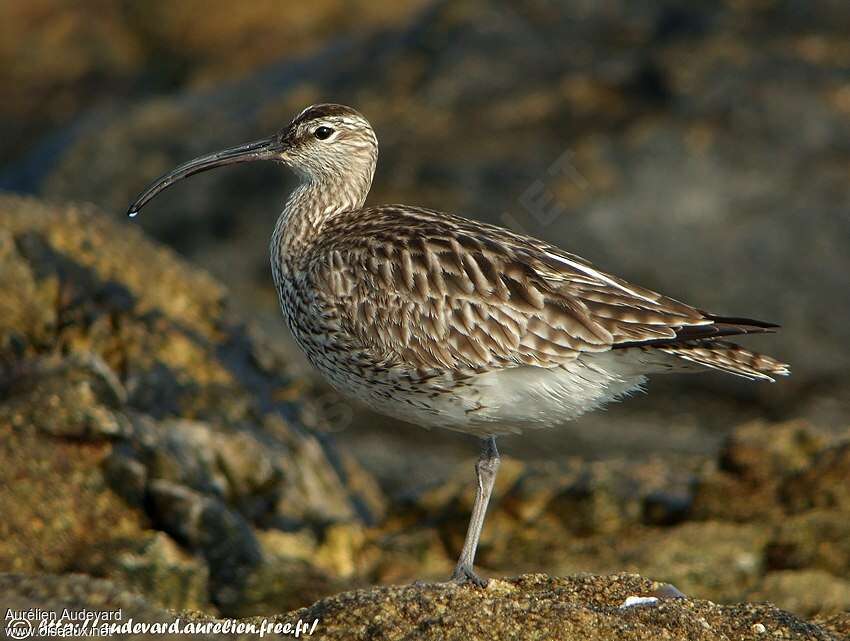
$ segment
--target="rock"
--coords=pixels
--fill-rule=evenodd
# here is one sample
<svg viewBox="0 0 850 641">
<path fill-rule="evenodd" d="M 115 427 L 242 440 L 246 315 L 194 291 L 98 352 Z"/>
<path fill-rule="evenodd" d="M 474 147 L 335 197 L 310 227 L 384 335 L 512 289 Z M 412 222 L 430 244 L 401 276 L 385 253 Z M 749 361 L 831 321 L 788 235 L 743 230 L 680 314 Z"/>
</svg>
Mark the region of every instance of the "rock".
<svg viewBox="0 0 850 641">
<path fill-rule="evenodd" d="M 744 641 L 771 638 L 813 641 L 837 641 L 842 618 L 823 619 L 824 627 L 802 620 L 769 604 L 722 605 L 688 598 L 646 598 L 665 586 L 636 575 L 623 574 L 607 576 L 584 575 L 556 578 L 538 574 L 491 582 L 485 590 L 450 584 L 434 584 L 373 588 L 344 593 L 318 601 L 309 607 L 267 618 L 258 617 L 237 621 L 246 625 L 312 623 L 316 620 L 315 638 L 378 641 L 404 638 L 489 640 L 495 638 L 517 638 L 568 641 L 587 639 L 630 641 L 670 638 L 706 639 L 732 638 Z M 175 621 L 175 614 L 156 607 L 110 583 L 78 575 L 32 577 L 0 574 L 0 599 L 15 611 L 36 607 L 46 610 L 62 608 L 108 611 L 121 608 L 122 623 L 132 616 L 135 622 Z M 190 612 L 175 613 L 184 625 L 222 622 L 211 616 Z M 256 638 L 257 630 L 234 638 Z M 272 632 L 269 638 L 292 638 Z M 166 639 L 180 638 L 175 634 L 158 637 Z"/>
<path fill-rule="evenodd" d="M 828 433 L 803 422 L 773 424 L 747 423 L 734 430 L 715 463 L 679 464 L 611 460 L 591 463 L 573 460 L 560 463 L 524 464 L 506 457 L 502 465 L 506 473 L 497 486 L 476 560 L 483 575 L 494 577 L 522 569 L 557 573 L 637 571 L 668 582 L 692 596 L 728 603 L 740 601 L 755 593 L 786 608 L 810 607 L 777 582 L 764 579 L 778 570 L 825 571 L 840 582 L 847 569 L 848 518 L 840 506 L 833 505 L 788 515 L 779 488 L 795 479 L 810 478 L 816 469 L 823 473 L 817 482 L 830 489 L 838 482 L 840 466 L 821 463 L 844 460 L 829 453 L 836 447 Z M 375 562 L 359 565 L 368 580 L 397 583 L 419 579 L 443 580 L 449 574 L 463 540 L 473 489 L 467 465 L 454 478 L 421 494 L 410 494 L 381 528 L 380 555 Z M 823 607 L 834 608 L 838 600 L 831 596 Z M 816 583 L 812 582 L 812 603 L 817 601 Z M 361 550 L 360 559 L 370 557 Z"/>
<path fill-rule="evenodd" d="M 173 613 L 148 601 L 144 597 L 120 584 L 79 574 L 68 574 L 59 576 L 47 574 L 36 576 L 24 574 L 0 573 L 0 597 L 6 609 L 18 612 L 32 609 L 36 611 L 34 618 L 26 619 L 31 626 L 24 625 L 22 629 L 27 631 L 27 636 L 47 636 L 38 634 L 39 625 L 45 618 L 36 614 L 55 611 L 57 618 L 67 609 L 72 613 L 83 612 L 114 613 L 120 609 L 120 623 L 125 624 L 131 620 L 135 622 L 161 622 L 174 620 Z M 139 633 L 125 637 L 138 639 L 150 637 Z M 9 620 L 4 618 L 4 629 L 8 630 Z M 214 635 L 201 635 L 201 638 L 214 639 Z M 160 637 L 176 639 L 177 635 Z M 98 638 L 92 636 L 82 638 Z"/>
<path fill-rule="evenodd" d="M 420 580 L 428 580 L 441 581 L 450 576 L 454 568 L 460 548 L 448 545 L 439 531 L 433 527 L 419 527 L 399 528 L 397 522 L 389 522 L 385 528 L 389 531 L 379 533 L 373 539 L 371 549 L 377 552 L 366 576 L 370 583 L 397 584 Z M 518 549 L 517 558 L 524 552 Z"/>
<path fill-rule="evenodd" d="M 233 590 L 232 595 L 227 597 L 227 612 L 230 617 L 268 616 L 279 612 L 281 602 L 292 608 L 307 605 L 322 597 L 350 587 L 350 583 L 331 574 L 312 563 L 289 559 L 278 558 L 267 562 L 257 567 L 237 590 Z M 227 585 L 221 589 L 227 590 Z"/>
<path fill-rule="evenodd" d="M 650 525 L 668 526 L 680 523 L 688 517 L 692 504 L 692 496 L 689 491 L 659 490 L 648 494 L 643 501 L 643 522 Z"/>
<path fill-rule="evenodd" d="M 815 509 L 801 514 L 790 515 L 779 523 L 766 550 L 766 563 L 770 569 L 791 569 L 816 568 L 842 576 L 850 575 L 850 515 L 846 512 L 823 509 Z"/>
<path fill-rule="evenodd" d="M 274 400 L 295 385 L 282 363 L 286 360 L 279 354 L 265 359 L 265 368 L 253 355 L 258 348 L 273 355 L 274 346 L 253 337 L 226 307 L 224 289 L 206 274 L 190 268 L 172 254 L 146 242 L 135 229 L 113 223 L 92 209 L 51 207 L 36 201 L 6 196 L 0 198 L 0 207 L 6 262 L 12 273 L 24 274 L 19 282 L 25 291 L 47 290 L 52 295 L 3 298 L 11 308 L 0 324 L 0 374 L 11 398 L 25 410 L 11 412 L 25 422 L 35 422 L 44 432 L 93 437 L 125 436 L 132 425 L 135 449 L 153 478 L 166 478 L 216 493 L 237 503 L 255 501 L 257 493 L 266 493 L 266 513 L 278 499 L 293 518 L 327 521 L 376 517 L 383 507 L 374 483 L 346 455 L 334 451 L 331 441 L 308 433 L 298 425 L 298 403 Z M 52 403 L 73 414 L 69 418 L 26 415 Z M 32 309 L 42 307 L 43 324 L 31 324 Z M 322 502 L 305 493 L 316 487 L 326 494 Z M 341 479 L 360 478 L 348 488 Z M 166 417 L 180 415 L 181 423 Z M 60 348 L 70 355 L 59 357 Z"/>
<path fill-rule="evenodd" d="M 764 571 L 763 564 L 764 549 L 769 539 L 769 528 L 760 524 L 741 524 L 721 522 L 691 522 L 658 532 L 638 534 L 611 542 L 615 549 L 612 557 L 625 560 L 628 568 L 640 569 L 642 573 L 670 583 L 685 593 L 726 603 L 740 601 L 757 581 Z"/>
<path fill-rule="evenodd" d="M 822 612 L 850 612 L 850 581 L 838 577 L 823 570 L 783 570 L 766 574 L 758 588 L 748 595 L 746 599 L 754 601 L 769 600 L 782 602 L 784 607 L 807 618 Z"/>
<path fill-rule="evenodd" d="M 674 522 L 683 518 L 690 503 L 689 486 L 691 477 L 687 470 L 676 470 L 658 461 L 636 463 L 617 460 L 587 463 L 574 459 L 559 464 L 523 464 L 506 456 L 501 466 L 493 501 L 498 508 L 491 511 L 482 541 L 484 549 L 495 545 L 494 556 L 501 556 L 505 548 L 517 542 L 507 543 L 517 530 L 532 529 L 540 536 L 543 523 L 557 533 L 557 537 L 583 537 L 611 534 L 652 520 L 647 514 L 648 506 L 657 501 L 659 514 L 668 509 L 676 515 L 668 519 Z M 437 514 L 440 528 L 459 545 L 462 541 L 474 495 L 474 479 L 467 465 L 449 481 L 420 495 L 411 495 L 408 499 L 408 516 L 433 520 Z"/>
<path fill-rule="evenodd" d="M 759 518 L 776 518 L 783 510 L 780 503 L 779 488 L 785 478 L 792 473 L 807 468 L 828 441 L 828 437 L 808 423 L 795 421 L 778 425 L 759 421 L 739 427 L 727 439 L 718 457 L 718 469 L 705 474 L 697 484 L 691 513 L 693 517 L 702 519 L 717 518 L 749 521 Z"/>
<path fill-rule="evenodd" d="M 593 534 L 610 534 L 638 524 L 656 521 L 671 523 L 682 520 L 687 512 L 691 501 L 689 484 L 690 476 L 685 470 L 675 470 L 660 462 L 652 460 L 638 463 L 614 461 L 578 465 L 576 470 L 569 474 L 569 480 L 547 505 L 547 511 L 558 516 L 567 530 L 578 536 Z"/>
<path fill-rule="evenodd" d="M 844 442 L 823 450 L 808 468 L 788 479 L 781 488 L 782 498 L 790 510 L 794 512 L 817 507 L 836 509 L 850 515 L 850 446 L 850 442 Z"/>
<path fill-rule="evenodd" d="M 850 612 L 846 612 L 820 617 L 815 617 L 814 622 L 826 631 L 830 632 L 838 639 L 845 639 L 850 637 Z"/>
<path fill-rule="evenodd" d="M 7 388 L 8 398 L 2 410 L 15 426 L 36 425 L 44 432 L 56 436 L 91 439 L 127 436 L 130 430 L 129 423 L 124 415 L 116 411 L 126 399 L 126 393 L 112 371 L 97 354 L 83 354 L 64 358 L 48 358 L 27 363 L 17 371 Z"/>
<path fill-rule="evenodd" d="M 804 469 L 811 463 L 814 457 L 827 442 L 827 438 L 809 423 L 795 421 L 779 425 L 758 421 L 738 427 L 725 444 L 719 455 L 719 468 L 746 481 L 765 482 L 775 478 L 779 475 L 791 473 Z"/>
<path fill-rule="evenodd" d="M 237 512 L 222 502 L 179 485 L 160 480 L 151 483 L 148 489 L 158 526 L 192 549 L 203 555 L 210 568 L 210 591 L 216 604 L 225 611 L 239 592 L 250 573 L 261 565 L 262 557 L 258 543 L 249 523 Z"/>
<path fill-rule="evenodd" d="M 111 581 L 122 584 L 129 590 L 146 595 L 149 600 L 159 606 L 175 610 L 191 609 L 196 610 L 210 607 L 208 590 L 209 574 L 208 565 L 201 559 L 188 554 L 168 536 L 161 532 L 151 532 L 138 538 L 116 540 L 107 544 L 101 544 L 82 550 L 70 569 L 97 577 L 108 577 Z"/>
<path fill-rule="evenodd" d="M 347 526 L 354 530 L 381 517 L 385 501 L 374 480 L 325 435 L 301 421 L 302 410 L 316 423 L 324 419 L 297 390 L 283 355 L 229 311 L 225 290 L 211 278 L 143 238 L 138 231 L 114 223 L 93 208 L 63 207 L 0 195 L 0 260 L 5 283 L 0 329 L 0 427 L 4 436 L 0 453 L 0 475 L 8 475 L 0 488 L 0 508 L 7 510 L 0 553 L 5 568 L 23 571 L 86 571 L 130 584 L 170 607 L 216 607 L 227 615 L 228 608 L 251 601 L 269 570 L 256 534 L 261 527 L 313 531 L 335 541 Z M 349 578 L 356 570 L 352 559 L 363 542 L 363 536 L 350 540 L 347 555 L 325 552 L 325 564 Z M 323 570 L 307 562 L 290 566 L 286 580 L 305 585 Z M 284 596 L 293 596 L 292 607 L 306 604 L 302 589 L 277 590 L 277 607 L 286 607 Z M 161 531 L 152 544 L 151 527 Z"/>
<path fill-rule="evenodd" d="M 284 472 L 276 452 L 260 444 L 250 432 L 242 432 L 197 421 L 163 419 L 159 421 L 153 421 L 143 415 L 132 415 L 133 434 L 129 447 L 114 450 L 114 455 L 122 461 L 132 458 L 143 468 L 145 479 L 173 482 L 219 498 L 235 506 L 249 518 L 259 518 L 272 511 L 284 479 Z M 128 465 L 123 462 L 115 462 L 115 466 Z"/>
<path fill-rule="evenodd" d="M 833 639 L 830 634 L 770 605 L 720 606 L 710 602 L 687 599 L 663 599 L 651 605 L 622 607 L 629 597 L 651 594 L 660 585 L 635 575 L 594 576 L 584 575 L 553 579 L 544 575 L 525 575 L 515 579 L 494 581 L 484 591 L 446 584 L 376 588 L 347 593 L 322 600 L 310 607 L 288 615 L 308 620 L 318 617 L 323 639 L 398 639 L 413 634 L 422 639 L 473 639 L 518 638 L 557 640 L 598 639 L 626 640 L 669 638 L 710 639 L 726 638 L 745 639 L 775 638 L 796 639 Z"/>
<path fill-rule="evenodd" d="M 101 464 L 108 455 L 110 447 L 106 442 L 90 443 L 47 437 L 30 424 L 16 425 L 14 417 L 6 413 L 8 405 L 0 403 L 0 514 L 0 569 L 25 573 L 60 573 L 73 567 L 81 550 L 111 546 L 120 541 L 142 537 L 149 528 L 149 521 L 144 514 L 128 505 L 112 491 L 101 470 Z"/>
</svg>

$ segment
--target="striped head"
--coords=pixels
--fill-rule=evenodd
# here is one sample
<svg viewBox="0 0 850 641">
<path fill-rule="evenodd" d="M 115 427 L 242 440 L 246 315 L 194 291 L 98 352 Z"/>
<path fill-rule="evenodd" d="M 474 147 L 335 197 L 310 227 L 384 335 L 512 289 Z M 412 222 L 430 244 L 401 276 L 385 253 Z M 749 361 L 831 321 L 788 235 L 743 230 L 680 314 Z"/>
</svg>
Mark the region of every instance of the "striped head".
<svg viewBox="0 0 850 641">
<path fill-rule="evenodd" d="M 330 103 L 313 105 L 304 110 L 283 129 L 271 137 L 237 146 L 193 159 L 183 164 L 151 183 L 129 208 L 128 215 L 133 216 L 160 192 L 186 177 L 226 165 L 261 160 L 275 161 L 289 166 L 307 182 L 333 189 L 348 196 L 347 200 L 353 203 L 362 202 L 369 190 L 377 161 L 378 143 L 371 125 L 360 113 L 349 107 Z"/>
<path fill-rule="evenodd" d="M 349 107 L 336 104 L 317 104 L 304 110 L 279 134 L 283 150 L 281 160 L 301 175 L 309 179 L 325 180 L 336 183 L 347 177 L 367 177 L 370 184 L 374 172 L 378 153 L 378 142 L 370 123 L 357 111 Z"/>
</svg>

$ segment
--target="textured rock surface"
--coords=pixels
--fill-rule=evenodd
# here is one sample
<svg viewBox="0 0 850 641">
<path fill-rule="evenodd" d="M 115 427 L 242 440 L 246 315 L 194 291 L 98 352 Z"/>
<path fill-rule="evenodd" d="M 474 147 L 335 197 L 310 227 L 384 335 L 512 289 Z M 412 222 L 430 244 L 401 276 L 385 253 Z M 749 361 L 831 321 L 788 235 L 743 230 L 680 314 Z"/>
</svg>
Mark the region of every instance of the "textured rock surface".
<svg viewBox="0 0 850 641">
<path fill-rule="evenodd" d="M 719 606 L 710 602 L 685 599 L 661 599 L 654 605 L 623 607 L 629 597 L 647 597 L 656 593 L 663 586 L 635 575 L 594 576 L 585 575 L 563 578 L 551 578 L 544 575 L 526 575 L 516 579 L 495 581 L 485 590 L 443 585 L 382 588 L 344 594 L 324 600 L 294 614 L 309 620 L 318 616 L 322 622 L 323 639 L 402 639 L 414 634 L 421 639 L 474 639 L 515 638 L 549 640 L 608 639 L 628 640 L 668 638 L 709 639 L 760 639 L 767 637 L 790 639 L 832 639 L 829 633 L 769 605 Z"/>
<path fill-rule="evenodd" d="M 173 616 L 165 609 L 148 601 L 139 594 L 111 581 L 71 574 L 61 576 L 49 575 L 33 576 L 13 574 L 0 574 L 0 597 L 5 607 L 17 611 L 39 608 L 60 613 L 66 608 L 74 612 L 86 610 L 102 612 L 121 609 L 124 620 L 155 622 L 173 620 Z M 122 637 L 116 634 L 114 638 L 146 638 L 142 635 Z M 33 622 L 33 636 L 38 628 L 37 620 Z M 211 634 L 200 638 L 212 639 Z"/>
<path fill-rule="evenodd" d="M 726 603 L 763 599 L 806 616 L 850 609 L 847 542 L 850 538 L 850 514 L 840 499 L 850 468 L 843 457 L 850 432 L 834 438 L 800 421 L 782 424 L 750 423 L 734 431 L 715 462 L 704 461 L 674 466 L 660 461 L 640 463 L 617 461 L 540 466 L 505 460 L 477 557 L 483 572 L 494 577 L 523 569 L 564 575 L 582 571 L 609 573 L 627 570 L 672 583 L 689 595 Z M 390 510 L 391 517 L 384 526 L 389 540 L 374 571 L 376 580 L 399 582 L 420 576 L 439 578 L 451 571 L 452 554 L 462 543 L 474 488 L 462 469 L 456 479 L 418 495 Z M 800 496 L 821 497 L 801 506 L 797 501 Z M 812 484 L 825 489 L 819 493 L 802 490 Z"/>
<path fill-rule="evenodd" d="M 228 310 L 224 289 L 213 279 L 145 240 L 139 231 L 113 222 L 90 208 L 52 206 L 29 199 L 0 196 L 0 256 L 3 292 L 0 314 L 0 508 L 7 515 L 0 526 L 0 568 L 18 571 L 83 571 L 124 580 L 172 607 L 241 608 L 241 586 L 254 584 L 253 573 L 271 574 L 257 536 L 258 527 L 321 530 L 333 524 L 352 527 L 381 518 L 384 499 L 370 477 L 323 435 L 303 426 L 309 405 L 287 372 L 284 359 Z M 299 576 L 293 565 L 279 568 L 279 583 Z M 290 589 L 291 604 L 305 604 L 310 598 Z"/>
<path fill-rule="evenodd" d="M 710 602 L 683 598 L 658 598 L 650 604 L 624 607 L 630 597 L 650 597 L 663 591 L 665 586 L 633 574 L 605 576 L 581 575 L 559 579 L 537 574 L 493 582 L 485 589 L 439 584 L 377 588 L 345 593 L 322 600 L 305 609 L 271 617 L 270 623 L 319 620 L 314 635 L 306 638 L 389 641 L 413 638 L 425 640 L 482 640 L 516 638 L 552 641 L 575 641 L 589 639 L 620 641 L 655 640 L 661 638 L 702 640 L 733 639 L 741 641 L 771 639 L 818 641 L 837 641 L 847 618 L 837 616 L 821 625 L 809 623 L 768 604 L 718 605 Z M 31 578 L 0 574 L 0 598 L 11 608 L 88 608 L 107 610 L 122 607 L 125 619 L 133 615 L 135 621 L 174 621 L 174 615 L 146 604 L 141 598 L 128 595 L 106 581 L 94 581 L 81 576 Z M 182 621 L 211 622 L 214 618 L 181 613 Z M 245 622 L 261 623 L 259 619 L 250 619 Z M 157 638 L 180 638 L 176 635 Z"/>
<path fill-rule="evenodd" d="M 93 546 L 109 546 L 124 539 L 140 537 L 149 525 L 145 515 L 131 508 L 116 494 L 111 491 L 100 466 L 109 451 L 108 443 L 85 443 L 61 441 L 47 437 L 31 425 L 14 427 L 0 404 L 0 511 L 3 515 L 0 525 L 0 568 L 6 571 L 25 572 L 64 572 L 75 564 L 80 550 Z"/>
</svg>

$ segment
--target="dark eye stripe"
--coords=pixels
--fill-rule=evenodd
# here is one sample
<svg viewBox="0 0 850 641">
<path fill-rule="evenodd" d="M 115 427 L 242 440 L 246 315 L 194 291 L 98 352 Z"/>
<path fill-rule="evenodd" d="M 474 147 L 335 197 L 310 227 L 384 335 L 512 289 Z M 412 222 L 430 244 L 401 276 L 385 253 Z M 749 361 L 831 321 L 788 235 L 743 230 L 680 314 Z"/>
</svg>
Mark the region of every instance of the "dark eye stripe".
<svg viewBox="0 0 850 641">
<path fill-rule="evenodd" d="M 335 132 L 332 128 L 324 126 L 320 126 L 314 131 L 314 135 L 317 139 L 321 140 L 325 140 L 331 136 Z"/>
</svg>

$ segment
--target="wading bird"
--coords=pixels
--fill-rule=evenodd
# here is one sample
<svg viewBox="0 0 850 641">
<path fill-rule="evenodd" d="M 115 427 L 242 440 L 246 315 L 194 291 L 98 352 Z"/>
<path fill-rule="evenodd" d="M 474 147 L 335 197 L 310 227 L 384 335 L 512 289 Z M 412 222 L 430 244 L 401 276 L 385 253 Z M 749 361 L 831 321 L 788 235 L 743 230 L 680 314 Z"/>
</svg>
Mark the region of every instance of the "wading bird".
<svg viewBox="0 0 850 641">
<path fill-rule="evenodd" d="M 296 341 L 313 365 L 343 394 L 361 401 L 380 413 L 419 425 L 443 427 L 481 437 L 483 446 L 476 468 L 477 490 L 467 536 L 452 578 L 457 582 L 487 583 L 472 570 L 475 553 L 499 463 L 495 437 L 524 429 L 557 426 L 642 387 L 647 374 L 712 369 L 762 381 L 788 374 L 788 366 L 724 340 L 728 336 L 771 331 L 778 326 L 760 321 L 714 315 L 630 283 L 544 241 L 438 211 L 403 205 L 364 207 L 377 163 L 378 143 L 370 123 L 352 108 L 331 103 L 309 106 L 274 136 L 190 160 L 152 183 L 128 209 L 132 217 L 162 190 L 190 175 L 234 163 L 263 160 L 277 161 L 293 169 L 302 181 L 287 200 L 271 237 L 271 269 L 284 317 Z"/>
</svg>

